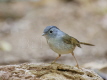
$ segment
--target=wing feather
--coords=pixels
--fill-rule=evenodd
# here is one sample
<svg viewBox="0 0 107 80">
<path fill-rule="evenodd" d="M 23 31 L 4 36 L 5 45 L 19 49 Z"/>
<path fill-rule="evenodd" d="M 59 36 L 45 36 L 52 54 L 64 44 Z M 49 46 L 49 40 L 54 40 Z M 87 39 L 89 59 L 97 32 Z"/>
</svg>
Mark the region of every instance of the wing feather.
<svg viewBox="0 0 107 80">
<path fill-rule="evenodd" d="M 68 44 L 73 44 L 71 45 L 77 46 L 81 48 L 80 44 L 78 40 L 72 37 L 67 34 L 62 37 L 64 42 Z"/>
</svg>

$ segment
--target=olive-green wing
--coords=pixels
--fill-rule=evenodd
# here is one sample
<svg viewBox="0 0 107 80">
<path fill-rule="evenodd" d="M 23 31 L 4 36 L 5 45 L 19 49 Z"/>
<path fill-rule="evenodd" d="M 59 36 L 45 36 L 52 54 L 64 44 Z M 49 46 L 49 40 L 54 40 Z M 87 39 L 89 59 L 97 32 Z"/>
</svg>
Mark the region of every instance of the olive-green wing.
<svg viewBox="0 0 107 80">
<path fill-rule="evenodd" d="M 72 37 L 67 34 L 66 33 L 64 37 L 63 35 L 63 41 L 68 44 L 73 44 L 71 45 L 77 46 L 81 48 L 81 47 L 78 40 Z"/>
<path fill-rule="evenodd" d="M 71 40 L 72 44 L 81 48 L 80 43 L 78 40 L 72 37 Z"/>
</svg>

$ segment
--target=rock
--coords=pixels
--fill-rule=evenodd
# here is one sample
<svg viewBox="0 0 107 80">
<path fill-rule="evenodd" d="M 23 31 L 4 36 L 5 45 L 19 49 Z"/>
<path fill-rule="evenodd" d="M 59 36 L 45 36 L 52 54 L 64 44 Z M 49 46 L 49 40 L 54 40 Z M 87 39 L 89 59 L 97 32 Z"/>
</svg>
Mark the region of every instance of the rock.
<svg viewBox="0 0 107 80">
<path fill-rule="evenodd" d="M 87 63 L 82 66 L 85 68 L 91 69 L 95 72 L 105 80 L 107 80 L 107 64 L 102 63 L 90 62 L 91 63 Z"/>
<path fill-rule="evenodd" d="M 71 66 L 62 64 L 56 64 L 58 63 L 52 64 L 43 64 L 27 63 L 23 63 L 25 64 L 13 65 L 0 66 L 0 80 L 20 80 L 24 79 L 29 80 L 104 80 L 96 74 L 96 73 L 91 70 L 85 69 L 83 68 L 79 69 L 76 67 Z"/>
</svg>

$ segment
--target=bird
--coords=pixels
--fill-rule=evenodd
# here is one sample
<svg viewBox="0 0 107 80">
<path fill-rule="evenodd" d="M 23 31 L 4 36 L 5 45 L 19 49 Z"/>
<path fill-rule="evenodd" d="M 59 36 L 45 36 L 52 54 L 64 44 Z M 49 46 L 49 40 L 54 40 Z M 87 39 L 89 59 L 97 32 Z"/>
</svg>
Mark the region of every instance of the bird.
<svg viewBox="0 0 107 80">
<path fill-rule="evenodd" d="M 47 43 L 52 50 L 58 54 L 58 57 L 51 63 L 54 63 L 60 58 L 62 54 L 66 54 L 71 53 L 74 58 L 76 62 L 76 67 L 79 68 L 79 65 L 77 60 L 74 54 L 74 52 L 73 52 L 76 47 L 80 47 L 81 49 L 81 44 L 91 46 L 95 46 L 93 44 L 82 42 L 79 41 L 75 38 L 67 34 L 59 29 L 58 27 L 54 26 L 47 26 L 44 30 L 42 36 L 44 36 L 46 39 Z"/>
</svg>

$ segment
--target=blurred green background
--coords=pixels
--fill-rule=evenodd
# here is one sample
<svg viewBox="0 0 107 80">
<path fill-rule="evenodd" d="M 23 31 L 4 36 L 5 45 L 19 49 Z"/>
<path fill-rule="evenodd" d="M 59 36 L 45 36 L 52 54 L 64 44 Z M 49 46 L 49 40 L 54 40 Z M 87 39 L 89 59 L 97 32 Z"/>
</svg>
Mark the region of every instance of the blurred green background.
<svg viewBox="0 0 107 80">
<path fill-rule="evenodd" d="M 50 49 L 44 37 L 41 36 L 45 27 L 48 26 L 52 25 L 56 26 L 61 29 L 61 30 L 74 37 L 80 41 L 91 43 L 95 45 L 94 47 L 87 46 L 83 45 L 82 48 L 76 48 L 74 52 L 77 59 L 80 65 L 82 65 L 93 62 L 100 64 L 106 64 L 107 62 L 107 0 L 0 0 L 0 49 L 1 47 L 0 54 L 0 65 L 11 64 L 15 64 L 28 62 L 37 63 L 48 63 L 53 61 L 58 55 Z M 56 62 L 70 65 L 74 65 L 76 64 L 71 54 L 65 54 Z"/>
</svg>

